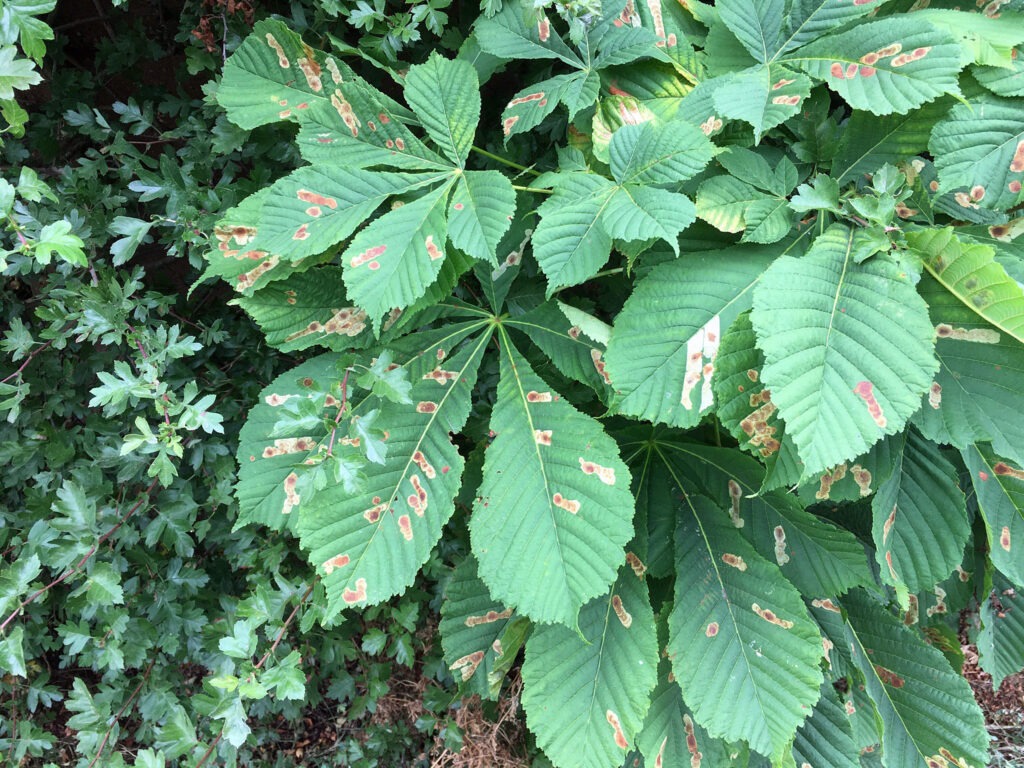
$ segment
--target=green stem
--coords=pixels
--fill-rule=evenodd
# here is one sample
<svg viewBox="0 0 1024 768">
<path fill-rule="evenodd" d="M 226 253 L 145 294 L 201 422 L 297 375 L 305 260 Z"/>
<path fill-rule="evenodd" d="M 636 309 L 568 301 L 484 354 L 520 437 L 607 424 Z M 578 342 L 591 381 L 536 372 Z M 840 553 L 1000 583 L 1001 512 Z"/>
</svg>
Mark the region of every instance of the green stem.
<svg viewBox="0 0 1024 768">
<path fill-rule="evenodd" d="M 515 162 L 474 145 L 472 150 L 495 161 L 523 172 L 529 173 L 535 176 L 539 177 L 541 173 L 531 168 L 519 164 Z"/>
<path fill-rule="evenodd" d="M 542 194 L 551 194 L 551 190 L 533 187 L 516 185 L 512 185 L 515 190 L 533 193 Z"/>
</svg>

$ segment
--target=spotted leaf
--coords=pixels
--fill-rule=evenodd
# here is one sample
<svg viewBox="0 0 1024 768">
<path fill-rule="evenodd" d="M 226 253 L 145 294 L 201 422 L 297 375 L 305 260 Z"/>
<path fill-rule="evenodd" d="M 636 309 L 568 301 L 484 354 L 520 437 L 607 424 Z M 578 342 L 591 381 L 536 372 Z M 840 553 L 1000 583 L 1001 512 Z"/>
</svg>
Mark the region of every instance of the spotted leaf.
<svg viewBox="0 0 1024 768">
<path fill-rule="evenodd" d="M 977 498 L 978 508 L 985 523 L 989 557 L 997 569 L 1016 584 L 1024 586 L 1024 560 L 1020 555 L 1020 550 L 1024 545 L 1024 472 L 1019 463 L 1015 465 L 999 458 L 987 444 L 972 444 L 962 451 L 962 455 L 971 475 L 971 479 Z"/>
</svg>

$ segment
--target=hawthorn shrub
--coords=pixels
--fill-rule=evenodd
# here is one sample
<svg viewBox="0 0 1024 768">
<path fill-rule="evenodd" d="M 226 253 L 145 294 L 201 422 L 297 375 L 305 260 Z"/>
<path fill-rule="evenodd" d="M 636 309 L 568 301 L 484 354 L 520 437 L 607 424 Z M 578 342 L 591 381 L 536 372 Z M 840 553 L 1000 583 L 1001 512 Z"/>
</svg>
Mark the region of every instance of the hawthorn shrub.
<svg viewBox="0 0 1024 768">
<path fill-rule="evenodd" d="M 1024 303 L 1018 211 L 1024 177 L 1024 16 L 1014 0 L 964 10 L 951 4 L 832 0 L 606 3 L 531 9 L 511 0 L 481 12 L 454 56 L 436 51 L 400 68 L 361 60 L 328 39 L 306 40 L 280 21 L 261 21 L 225 64 L 216 99 L 240 129 L 288 124 L 305 165 L 249 196 L 219 220 L 206 273 L 228 281 L 270 345 L 288 354 L 325 347 L 263 389 L 240 433 L 237 525 L 296 535 L 317 579 L 314 600 L 327 627 L 405 591 L 439 542 L 468 529 L 471 548 L 447 587 L 440 627 L 446 662 L 466 692 L 495 696 L 522 651 L 523 707 L 539 747 L 558 768 L 617 766 L 634 750 L 650 765 L 984 766 L 989 748 L 982 716 L 961 676 L 956 617 L 977 601 L 982 664 L 998 681 L 1024 664 L 1024 626 L 1014 585 L 1023 585 Z"/>
</svg>

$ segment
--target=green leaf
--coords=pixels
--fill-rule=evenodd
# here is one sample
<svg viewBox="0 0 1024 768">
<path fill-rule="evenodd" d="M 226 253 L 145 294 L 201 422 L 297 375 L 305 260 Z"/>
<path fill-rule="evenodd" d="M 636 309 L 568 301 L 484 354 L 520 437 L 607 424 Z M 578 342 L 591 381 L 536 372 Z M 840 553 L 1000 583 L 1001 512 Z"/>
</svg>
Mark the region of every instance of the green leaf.
<svg viewBox="0 0 1024 768">
<path fill-rule="evenodd" d="M 870 111 L 875 114 L 905 113 L 945 94 L 959 94 L 957 75 L 963 66 L 960 47 L 950 33 L 907 15 L 859 24 L 844 31 L 822 37 L 786 56 L 786 61 L 803 69 L 812 77 L 823 80 L 855 109 Z"/>
<path fill-rule="evenodd" d="M 796 731 L 820 695 L 822 647 L 821 638 L 796 589 L 781 574 L 776 567 L 761 557 L 731 523 L 728 514 L 702 495 L 690 495 L 676 531 L 676 567 L 675 600 L 669 619 L 669 654 L 685 700 L 699 723 L 713 736 L 732 741 L 745 739 L 753 750 L 780 760 L 792 741 Z"/>
<path fill-rule="evenodd" d="M 516 195 L 511 183 L 504 175 L 497 171 L 469 171 L 460 175 L 451 198 L 448 216 L 449 236 L 453 245 L 474 258 L 490 262 L 494 266 L 499 265 L 498 247 L 502 237 L 509 228 L 516 209 Z"/>
<path fill-rule="evenodd" d="M 440 272 L 447 240 L 447 198 L 454 179 L 436 189 L 377 218 L 355 236 L 342 256 L 347 291 L 352 300 L 365 311 L 378 328 L 380 320 L 392 308 L 404 309 L 421 297 Z"/>
<path fill-rule="evenodd" d="M 605 360 L 615 388 L 620 393 L 617 408 L 621 413 L 676 426 L 695 426 L 713 403 L 712 385 L 714 361 L 722 334 L 737 316 L 751 306 L 753 288 L 776 253 L 761 249 L 736 247 L 718 251 L 685 255 L 676 260 L 656 267 L 637 287 L 617 318 Z"/>
<path fill-rule="evenodd" d="M 940 651 L 924 643 L 919 636 L 864 594 L 854 592 L 842 601 L 849 617 L 848 638 L 852 643 L 855 662 L 866 679 L 867 692 L 876 704 L 884 726 L 882 746 L 887 766 L 925 766 L 929 758 L 944 758 L 952 765 L 962 758 L 970 765 L 983 766 L 988 764 L 987 738 L 982 714 L 966 681 L 951 669 Z"/>
<path fill-rule="evenodd" d="M 980 608 L 982 627 L 977 639 L 981 668 L 992 676 L 993 689 L 997 691 L 1006 677 L 1018 673 L 1024 666 L 1024 599 L 1019 590 L 997 571 L 992 577 L 992 590 L 986 599 L 982 600 Z"/>
<path fill-rule="evenodd" d="M 986 88 L 997 95 L 1007 97 L 1019 97 L 1024 96 L 1024 57 L 1018 55 L 1012 58 L 1009 66 L 991 66 L 977 67 L 972 70 L 974 77 Z"/>
<path fill-rule="evenodd" d="M 42 76 L 36 71 L 33 62 L 27 59 L 15 58 L 18 52 L 14 46 L 1 46 L 0 51 L 0 100 L 15 99 L 15 90 L 25 90 L 42 81 Z"/>
<path fill-rule="evenodd" d="M 496 436 L 487 451 L 483 479 L 470 523 L 474 553 L 478 559 L 480 575 L 494 598 L 539 622 L 559 622 L 574 628 L 581 605 L 604 592 L 623 557 L 623 548 L 632 535 L 632 500 L 628 473 L 615 444 L 597 421 L 579 412 L 539 378 L 503 332 L 501 339 L 501 376 L 490 426 Z"/>
<path fill-rule="evenodd" d="M 435 50 L 425 63 L 411 67 L 405 78 L 405 97 L 430 137 L 453 163 L 464 169 L 480 116 L 480 92 L 476 72 L 467 61 L 443 59 Z"/>
<path fill-rule="evenodd" d="M 554 764 L 564 768 L 617 768 L 640 729 L 656 682 L 658 650 L 654 621 L 646 583 L 627 567 L 622 567 L 610 593 L 585 604 L 579 615 L 579 633 L 561 625 L 539 625 L 527 643 L 522 673 L 524 683 L 523 704 L 530 729 L 537 735 L 537 742 Z"/>
<path fill-rule="evenodd" d="M 374 339 L 366 324 L 366 313 L 348 301 L 342 281 L 341 267 L 325 266 L 297 274 L 273 283 L 255 292 L 252 296 L 237 299 L 237 303 L 257 322 L 265 336 L 268 344 L 285 352 L 301 350 L 315 345 L 337 350 L 364 348 Z"/>
<path fill-rule="evenodd" d="M 793 216 L 785 197 L 770 195 L 731 175 L 714 176 L 703 182 L 698 190 L 696 198 L 696 215 L 723 232 L 745 232 L 741 241 L 767 244 L 776 242 L 786 236 L 792 228 Z"/>
<path fill-rule="evenodd" d="M 882 436 L 899 432 L 918 407 L 938 365 L 934 357 L 934 332 L 924 302 L 915 291 L 911 279 L 895 260 L 882 254 L 860 264 L 854 263 L 858 233 L 836 224 L 816 239 L 807 255 L 800 260 L 786 255 L 772 263 L 755 291 L 752 320 L 766 363 L 761 376 L 803 459 L 807 476 L 862 454 Z"/>
<path fill-rule="evenodd" d="M 985 523 L 989 556 L 996 568 L 1016 584 L 1024 586 L 1024 564 L 1018 553 L 1020 542 L 1024 541 L 1024 471 L 1000 460 L 987 445 L 972 444 L 961 452 L 965 462 L 971 474 L 971 479 L 977 498 L 978 508 Z"/>
<path fill-rule="evenodd" d="M 495 662 L 502 650 L 501 640 L 513 612 L 492 599 L 485 585 L 478 577 L 476 560 L 470 555 L 458 565 L 445 591 L 445 598 L 441 608 L 441 619 L 439 629 L 443 645 L 445 662 L 453 675 L 467 694 L 476 693 L 488 699 L 488 678 Z"/>
<path fill-rule="evenodd" d="M 975 442 L 990 442 L 998 454 L 1024 464 L 1024 413 L 1018 406 L 1019 383 L 1024 375 L 1024 345 L 979 318 L 976 312 L 929 275 L 924 275 L 917 289 L 929 305 L 930 318 L 938 331 L 936 353 L 940 366 L 921 409 L 914 418 L 915 423 L 929 439 L 963 449 Z M 994 263 L 987 270 L 994 275 L 1000 267 Z"/>
<path fill-rule="evenodd" d="M 832 682 L 826 679 L 821 688 L 821 696 L 810 716 L 797 732 L 793 747 L 793 758 L 796 765 L 827 766 L 831 768 L 861 768 L 858 748 L 854 741 L 850 717 L 847 713 Z"/>
<path fill-rule="evenodd" d="M 407 372 L 400 366 L 392 364 L 392 356 L 390 352 L 385 350 L 373 361 L 370 367 L 362 371 L 356 380 L 358 385 L 367 390 L 371 390 L 372 394 L 396 404 L 413 404 L 410 396 L 412 384 L 407 377 Z M 368 421 L 372 412 L 363 415 L 361 421 Z"/>
<path fill-rule="evenodd" d="M 232 658 L 249 659 L 255 654 L 257 641 L 255 629 L 250 621 L 245 620 L 234 621 L 232 634 L 219 640 L 219 647 L 221 651 Z"/>
<path fill-rule="evenodd" d="M 453 499 L 460 486 L 464 462 L 449 435 L 460 431 L 470 412 L 470 398 L 483 350 L 491 334 L 484 332 L 456 351 L 454 347 L 469 333 L 480 328 L 481 323 L 467 323 L 408 337 L 404 342 L 413 352 L 404 367 L 412 384 L 411 404 L 399 404 L 371 395 L 353 407 L 354 417 L 379 408 L 378 423 L 388 428 L 386 461 L 381 465 L 367 465 L 364 491 L 353 495 L 338 486 L 324 488 L 302 511 L 298 524 L 302 544 L 323 580 L 328 600 L 326 615 L 329 620 L 345 607 L 378 603 L 402 591 L 411 583 L 437 541 L 454 508 Z"/>
<path fill-rule="evenodd" d="M 685 181 L 698 174 L 712 159 L 713 145 L 698 128 L 684 122 L 678 121 L 664 124 L 646 122 L 639 125 L 624 125 L 614 135 L 609 147 L 611 172 L 617 183 L 656 184 L 668 184 Z"/>
<path fill-rule="evenodd" d="M 1024 344 L 1024 288 L 1006 274 L 1005 269 L 995 259 L 995 249 L 991 246 L 965 243 L 959 240 L 952 228 L 924 230 L 907 234 L 907 243 L 920 254 L 928 272 L 965 306 L 982 319 Z M 936 332 L 945 336 L 945 329 L 936 328 Z M 955 334 L 956 328 L 949 331 L 950 337 Z M 974 337 L 985 335 L 975 332 Z"/>
<path fill-rule="evenodd" d="M 787 16 L 785 39 L 779 50 L 787 50 L 799 47 L 834 29 L 838 29 L 849 22 L 873 12 L 886 0 L 863 0 L 859 3 L 851 3 L 844 0 L 796 0 L 792 5 Z"/>
<path fill-rule="evenodd" d="M 491 18 L 479 18 L 475 27 L 475 35 L 482 49 L 490 54 L 507 59 L 560 59 L 571 66 L 582 67 L 584 63 L 564 42 L 544 13 L 512 4 L 503 6 L 500 12 Z"/>
<path fill-rule="evenodd" d="M 812 82 L 806 75 L 776 64 L 768 64 L 750 68 L 718 79 L 713 95 L 714 105 L 721 116 L 734 119 L 741 119 L 753 125 L 755 140 L 759 141 L 766 132 L 800 113 L 803 102 L 810 94 Z"/>
<path fill-rule="evenodd" d="M 4 636 L 0 638 L 0 667 L 11 675 L 19 677 L 27 677 L 28 673 L 25 664 L 23 645 L 24 637 L 24 629 L 21 625 L 17 625 Z"/>
<path fill-rule="evenodd" d="M 832 163 L 832 177 L 840 184 L 860 178 L 864 174 L 874 172 L 887 163 L 894 165 L 922 153 L 928 148 L 929 138 L 938 120 L 950 110 L 952 99 L 942 98 L 904 114 L 877 116 L 867 111 L 855 110 L 846 124 Z"/>
<path fill-rule="evenodd" d="M 892 475 L 880 486 L 872 501 L 872 533 L 882 580 L 895 586 L 904 584 L 914 593 L 928 589 L 948 577 L 963 560 L 964 547 L 970 534 L 970 524 L 963 492 L 958 487 L 956 470 L 942 455 L 937 447 L 910 429 L 905 435 L 899 437 L 895 468 Z"/>
<path fill-rule="evenodd" d="M 83 249 L 85 244 L 81 238 L 71 232 L 72 224 L 66 220 L 59 220 L 43 227 L 39 233 L 38 238 L 33 247 L 34 256 L 38 262 L 48 266 L 54 253 L 69 263 L 78 266 L 88 266 L 88 261 Z"/>
<path fill-rule="evenodd" d="M 1024 101 L 985 95 L 968 103 L 955 105 L 945 119 L 934 124 L 929 147 L 939 174 L 940 192 L 966 190 L 956 198 L 959 202 L 994 210 L 1005 210 L 1017 204 L 1021 198 L 1021 186 L 1024 181 L 1024 150 L 1020 149 L 1024 140 L 1024 126 L 1020 118 Z"/>
<path fill-rule="evenodd" d="M 784 0 L 770 0 L 752 5 L 744 0 L 719 0 L 715 6 L 722 21 L 758 62 L 767 62 L 779 48 L 781 33 L 786 10 Z"/>
</svg>

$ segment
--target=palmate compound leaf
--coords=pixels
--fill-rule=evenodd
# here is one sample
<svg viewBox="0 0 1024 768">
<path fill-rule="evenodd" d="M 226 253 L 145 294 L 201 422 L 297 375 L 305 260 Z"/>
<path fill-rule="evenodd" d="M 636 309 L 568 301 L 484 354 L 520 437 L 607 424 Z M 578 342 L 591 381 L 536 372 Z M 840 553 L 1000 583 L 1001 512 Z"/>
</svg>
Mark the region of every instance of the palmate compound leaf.
<svg viewBox="0 0 1024 768">
<path fill-rule="evenodd" d="M 811 599 L 838 596 L 854 587 L 873 583 L 872 575 L 861 543 L 849 531 L 805 511 L 797 497 L 782 490 L 758 493 L 765 470 L 758 462 L 732 449 L 664 440 L 658 443 L 658 450 L 672 457 L 675 474 L 686 482 L 688 491 L 695 491 L 714 501 L 720 508 L 729 510 L 729 520 L 766 560 L 775 562 L 783 575 L 804 595 Z"/>
<path fill-rule="evenodd" d="M 761 557 L 730 521 L 729 514 L 704 496 L 694 494 L 687 497 L 687 511 L 681 514 L 676 532 L 676 576 L 674 605 L 670 615 L 668 652 L 685 700 L 695 718 L 711 735 L 731 741 L 744 740 L 756 751 L 779 761 L 787 751 L 800 724 L 804 721 L 821 694 L 823 646 L 820 634 L 795 588 L 783 577 L 776 566 Z"/>
<path fill-rule="evenodd" d="M 665 658 L 659 665 L 658 683 L 651 696 L 651 703 L 641 732 L 637 735 L 636 743 L 644 758 L 646 765 L 661 768 L 691 768 L 705 766 L 716 768 L 745 768 L 748 764 L 747 750 L 740 745 L 731 745 L 719 739 L 712 738 L 702 726 L 694 720 L 692 714 L 683 702 L 679 686 L 672 675 L 670 662 Z"/>
<path fill-rule="evenodd" d="M 579 613 L 579 634 L 562 625 L 539 625 L 527 642 L 522 671 L 524 690 L 522 702 L 530 729 L 536 736 L 538 745 L 558 768 L 614 768 L 620 765 L 642 724 L 651 701 L 649 696 L 656 683 L 658 651 L 654 617 L 645 580 L 623 565 L 610 592 L 587 603 Z"/>
<path fill-rule="evenodd" d="M 1024 597 L 1018 585 L 1011 584 L 999 571 L 992 574 L 992 590 L 987 599 L 982 600 L 980 608 L 982 627 L 977 640 L 981 668 L 992 676 L 993 687 L 997 691 L 1005 678 L 1018 672 L 1024 667 Z"/>
<path fill-rule="evenodd" d="M 419 119 L 423 127 L 434 142 L 455 165 L 464 168 L 480 117 L 481 98 L 476 70 L 466 61 L 445 59 L 434 50 L 425 63 L 410 67 L 405 79 L 405 98 Z"/>
<path fill-rule="evenodd" d="M 467 694 L 476 693 L 488 698 L 488 676 L 501 650 L 501 638 L 510 621 L 513 612 L 493 600 L 482 581 L 478 578 L 475 558 L 470 555 L 457 566 L 445 591 L 445 598 L 442 604 L 439 630 L 443 646 L 445 663 Z"/>
<path fill-rule="evenodd" d="M 843 599 L 842 604 L 848 615 L 847 642 L 852 643 L 854 660 L 866 679 L 867 692 L 877 707 L 883 723 L 882 749 L 885 765 L 894 768 L 927 768 L 931 766 L 960 765 L 960 758 L 975 768 L 981 768 L 988 763 L 987 746 L 988 740 L 983 717 L 966 680 L 954 671 L 940 651 L 924 642 L 918 633 L 908 628 L 865 593 L 857 590 Z"/>
<path fill-rule="evenodd" d="M 995 258 L 995 250 L 992 246 L 961 242 L 952 228 L 908 232 L 907 241 L 921 257 L 927 271 L 966 307 L 983 320 L 1024 344 L 1024 287 L 1008 276 L 1005 269 Z M 946 330 L 937 328 L 936 332 L 943 336 Z M 956 329 L 949 331 L 951 338 Z"/>
<path fill-rule="evenodd" d="M 286 279 L 274 282 L 250 296 L 235 300 L 259 325 L 269 345 L 286 352 L 301 350 L 316 345 L 339 351 L 369 346 L 374 339 L 368 327 L 366 313 L 348 301 L 343 287 L 341 269 L 334 266 L 325 266 L 292 275 Z"/>
<path fill-rule="evenodd" d="M 761 378 L 764 356 L 756 346 L 756 337 L 750 319 L 750 312 L 745 312 L 736 319 L 724 334 L 715 364 L 716 372 L 712 379 L 712 388 L 717 405 L 716 414 L 722 425 L 729 430 L 742 449 L 758 457 L 766 468 L 762 489 L 766 490 L 798 484 L 803 475 L 802 466 L 794 442 L 785 436 L 785 426 Z"/>
<path fill-rule="evenodd" d="M 695 426 L 713 403 L 712 382 L 715 359 L 722 334 L 740 313 L 750 308 L 754 287 L 777 254 L 777 250 L 733 247 L 712 252 L 688 254 L 657 267 L 638 285 L 617 318 L 605 358 L 609 373 L 619 396 L 617 408 L 620 413 L 681 427 Z"/>
<path fill-rule="evenodd" d="M 919 406 L 938 366 L 934 353 L 934 329 L 928 317 L 927 307 L 915 290 L 911 279 L 896 261 L 884 253 L 859 264 L 853 259 L 860 233 L 841 225 L 834 225 L 816 239 L 805 258 L 783 256 L 770 266 L 755 291 L 752 321 L 766 363 L 761 376 L 803 458 L 805 475 L 816 473 L 862 454 L 884 435 L 899 432 Z"/>
<path fill-rule="evenodd" d="M 1021 191 L 1024 180 L 1024 123 L 1021 119 L 1024 100 L 986 95 L 953 107 L 946 118 L 934 124 L 929 147 L 939 173 L 940 193 L 957 191 L 957 200 L 963 205 L 999 210 L 1005 210 L 1017 204 L 1022 198 Z"/>
<path fill-rule="evenodd" d="M 624 556 L 623 548 L 632 535 L 633 500 L 629 490 L 629 473 L 619 455 L 617 446 L 598 422 L 576 410 L 534 373 L 503 331 L 501 335 L 501 376 L 490 426 L 496 437 L 487 450 L 483 481 L 470 523 L 473 551 L 479 561 L 479 573 L 494 597 L 537 622 L 558 622 L 575 628 L 580 607 L 606 590 Z"/>
<path fill-rule="evenodd" d="M 447 199 L 455 178 L 418 198 L 386 213 L 373 221 L 355 236 L 341 257 L 347 291 L 354 302 L 366 311 L 371 321 L 377 326 L 387 312 L 394 308 L 403 309 L 421 297 L 438 276 L 444 259 L 447 242 Z"/>
<path fill-rule="evenodd" d="M 1024 559 L 1020 555 L 1024 534 L 1024 471 L 999 459 L 987 444 L 972 444 L 961 452 L 965 463 L 970 471 L 972 483 L 977 497 L 978 508 L 984 520 L 986 528 L 989 556 L 994 566 L 1020 587 L 1024 587 Z"/>
<path fill-rule="evenodd" d="M 301 511 L 298 527 L 302 545 L 323 581 L 328 599 L 326 615 L 329 620 L 347 606 L 375 604 L 399 593 L 411 583 L 440 536 L 442 528 L 454 510 L 453 499 L 460 486 L 464 461 L 449 437 L 461 429 L 470 412 L 470 398 L 482 354 L 491 333 L 484 332 L 456 347 L 469 333 L 486 328 L 484 322 L 468 322 L 404 338 L 402 342 L 410 356 L 404 367 L 412 387 L 410 404 L 396 403 L 370 395 L 354 407 L 354 417 L 379 408 L 378 423 L 387 427 L 387 453 L 383 464 L 367 464 L 365 488 L 358 494 L 347 494 L 342 486 L 331 486 L 319 492 Z"/>
<path fill-rule="evenodd" d="M 937 446 L 912 429 L 897 437 L 896 465 L 892 474 L 878 489 L 872 500 L 872 533 L 882 580 L 894 586 L 904 584 L 914 593 L 929 589 L 950 575 L 961 562 L 971 526 L 963 493 L 958 486 L 956 469 L 942 456 Z"/>
<path fill-rule="evenodd" d="M 991 442 L 996 453 L 1024 465 L 1024 411 L 1020 407 L 1021 383 L 1024 379 L 1024 344 L 986 322 L 971 308 L 929 275 L 923 275 L 917 289 L 928 304 L 931 319 L 937 330 L 936 353 L 940 366 L 920 411 L 914 416 L 914 422 L 926 437 L 940 444 L 950 444 L 964 450 L 976 442 Z M 996 263 L 989 270 L 1002 269 Z"/>
<path fill-rule="evenodd" d="M 823 80 L 853 107 L 879 115 L 907 112 L 947 93 L 959 95 L 958 74 L 964 65 L 960 47 L 951 33 L 907 15 L 859 24 L 844 31 L 822 37 L 784 56 L 783 61 L 802 69 L 812 77 Z"/>
<path fill-rule="evenodd" d="M 632 241 L 660 238 L 676 250 L 678 233 L 695 220 L 695 207 L 685 195 L 660 189 L 652 184 L 684 182 L 701 170 L 711 160 L 712 146 L 696 129 L 671 123 L 664 125 L 645 123 L 639 126 L 625 124 L 612 135 L 609 151 L 615 183 L 595 174 L 576 172 L 553 175 L 553 193 L 538 209 L 541 219 L 534 235 L 534 255 L 548 278 L 549 294 L 560 287 L 581 283 L 598 271 L 608 259 L 613 239 Z"/>
</svg>

